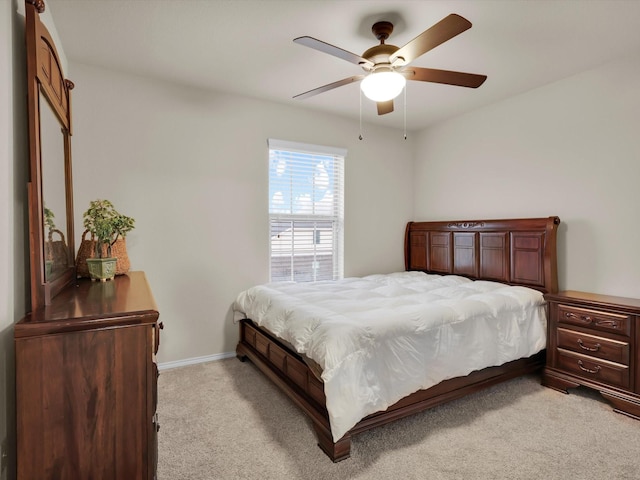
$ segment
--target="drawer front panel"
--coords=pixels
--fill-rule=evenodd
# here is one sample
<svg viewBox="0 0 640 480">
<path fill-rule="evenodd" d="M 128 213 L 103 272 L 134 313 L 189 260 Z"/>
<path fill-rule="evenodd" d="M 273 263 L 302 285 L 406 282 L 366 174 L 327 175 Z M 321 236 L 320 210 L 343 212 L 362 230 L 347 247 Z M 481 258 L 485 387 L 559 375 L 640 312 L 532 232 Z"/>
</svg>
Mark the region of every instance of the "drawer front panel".
<svg viewBox="0 0 640 480">
<path fill-rule="evenodd" d="M 592 329 L 609 332 L 617 333 L 622 335 L 629 336 L 631 323 L 630 318 L 628 315 L 607 312 L 564 305 L 558 305 L 558 322 L 577 325 Z"/>
<path fill-rule="evenodd" d="M 558 367 L 563 370 L 589 380 L 623 388 L 629 388 L 630 380 L 629 367 L 625 365 L 609 362 L 585 355 L 575 353 L 559 348 L 557 351 Z"/>
<path fill-rule="evenodd" d="M 622 364 L 629 365 L 629 343 L 591 335 L 576 331 L 562 328 L 557 328 L 557 346 L 561 348 Z"/>
</svg>

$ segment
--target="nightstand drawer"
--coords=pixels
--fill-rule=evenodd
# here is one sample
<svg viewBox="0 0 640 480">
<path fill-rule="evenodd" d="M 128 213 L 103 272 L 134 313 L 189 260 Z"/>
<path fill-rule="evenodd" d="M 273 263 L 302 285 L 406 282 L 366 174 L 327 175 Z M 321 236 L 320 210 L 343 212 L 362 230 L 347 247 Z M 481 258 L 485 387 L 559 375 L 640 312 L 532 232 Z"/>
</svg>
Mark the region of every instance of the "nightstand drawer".
<svg viewBox="0 0 640 480">
<path fill-rule="evenodd" d="M 558 348 L 557 355 L 558 368 L 589 380 L 623 388 L 629 388 L 630 382 L 629 366 L 628 366 L 599 359 Z"/>
<path fill-rule="evenodd" d="M 563 328 L 557 328 L 557 346 L 560 348 L 570 350 L 587 355 L 626 365 L 629 365 L 629 343 L 591 335 L 576 331 Z"/>
<path fill-rule="evenodd" d="M 617 333 L 622 335 L 629 336 L 631 323 L 629 315 L 620 314 L 576 307 L 564 305 L 558 305 L 558 322 L 582 326 L 587 328 L 609 332 Z"/>
</svg>

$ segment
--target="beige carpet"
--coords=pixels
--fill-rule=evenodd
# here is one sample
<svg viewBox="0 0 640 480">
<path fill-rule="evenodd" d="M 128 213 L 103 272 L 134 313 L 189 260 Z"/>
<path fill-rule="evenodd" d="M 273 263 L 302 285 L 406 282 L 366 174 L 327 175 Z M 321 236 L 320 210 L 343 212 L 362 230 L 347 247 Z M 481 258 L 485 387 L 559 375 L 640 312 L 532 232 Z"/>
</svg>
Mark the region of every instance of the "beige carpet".
<svg viewBox="0 0 640 480">
<path fill-rule="evenodd" d="M 537 376 L 523 377 L 357 436 L 352 441 L 351 458 L 334 465 L 317 446 L 310 423 L 291 401 L 286 397 L 249 362 L 242 363 L 236 358 L 164 371 L 159 380 L 159 480 L 274 479 L 336 480 L 367 479 L 604 479 L 640 479 L 640 422 L 615 413 L 599 396 L 581 389 L 566 395 L 540 386 Z"/>
</svg>

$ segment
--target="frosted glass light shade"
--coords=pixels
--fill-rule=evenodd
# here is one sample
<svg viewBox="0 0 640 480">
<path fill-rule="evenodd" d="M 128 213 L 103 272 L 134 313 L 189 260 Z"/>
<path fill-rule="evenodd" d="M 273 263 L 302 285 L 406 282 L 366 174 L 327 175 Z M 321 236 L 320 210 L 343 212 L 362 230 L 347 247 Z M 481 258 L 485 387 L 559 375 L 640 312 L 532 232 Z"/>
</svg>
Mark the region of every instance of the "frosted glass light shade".
<svg viewBox="0 0 640 480">
<path fill-rule="evenodd" d="M 361 81 L 361 89 L 365 96 L 375 102 L 382 102 L 391 100 L 398 96 L 402 91 L 406 84 L 406 80 L 404 76 L 396 72 L 388 71 L 383 72 L 371 73 Z"/>
</svg>

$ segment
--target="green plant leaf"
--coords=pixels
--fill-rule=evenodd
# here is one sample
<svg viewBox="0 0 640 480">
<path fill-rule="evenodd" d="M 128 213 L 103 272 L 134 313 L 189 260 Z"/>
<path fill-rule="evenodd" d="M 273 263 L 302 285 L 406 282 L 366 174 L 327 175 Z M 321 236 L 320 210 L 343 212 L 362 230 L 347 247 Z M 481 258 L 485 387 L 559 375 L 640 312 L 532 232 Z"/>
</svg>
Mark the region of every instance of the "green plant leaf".
<svg viewBox="0 0 640 480">
<path fill-rule="evenodd" d="M 96 255 L 101 259 L 103 250 L 107 250 L 107 255 L 109 255 L 111 245 L 113 245 L 119 236 L 124 236 L 134 228 L 135 222 L 133 218 L 123 215 L 116 211 L 111 201 L 98 199 L 90 202 L 89 207 L 83 214 L 83 224 L 86 230 L 90 232 L 96 239 Z"/>
</svg>

